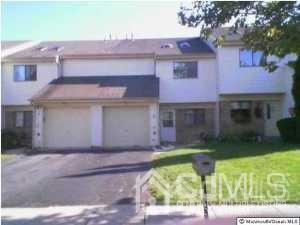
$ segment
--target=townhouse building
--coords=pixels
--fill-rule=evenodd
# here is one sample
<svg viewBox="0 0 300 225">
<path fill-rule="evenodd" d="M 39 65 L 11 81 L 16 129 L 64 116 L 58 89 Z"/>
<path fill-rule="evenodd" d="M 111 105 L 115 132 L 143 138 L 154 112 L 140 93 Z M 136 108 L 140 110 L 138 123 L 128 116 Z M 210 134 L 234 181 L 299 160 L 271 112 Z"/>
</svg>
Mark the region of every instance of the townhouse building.
<svg viewBox="0 0 300 225">
<path fill-rule="evenodd" d="M 281 118 L 291 116 L 293 102 L 291 94 L 292 70 L 284 64 L 271 74 L 262 67 L 262 63 L 265 58 L 263 54 L 245 48 L 236 34 L 226 34 L 227 38 L 223 46 L 216 49 L 211 43 L 198 38 L 177 38 L 91 41 L 61 41 L 35 42 L 8 52 L 1 59 L 2 128 L 9 128 L 21 132 L 25 132 L 35 148 L 65 148 L 154 146 L 164 142 L 188 143 L 197 142 L 203 136 L 233 135 L 251 131 L 265 137 L 275 137 L 279 135 L 275 122 Z M 5 42 L 1 44 L 8 49 L 16 48 L 16 43 Z"/>
</svg>

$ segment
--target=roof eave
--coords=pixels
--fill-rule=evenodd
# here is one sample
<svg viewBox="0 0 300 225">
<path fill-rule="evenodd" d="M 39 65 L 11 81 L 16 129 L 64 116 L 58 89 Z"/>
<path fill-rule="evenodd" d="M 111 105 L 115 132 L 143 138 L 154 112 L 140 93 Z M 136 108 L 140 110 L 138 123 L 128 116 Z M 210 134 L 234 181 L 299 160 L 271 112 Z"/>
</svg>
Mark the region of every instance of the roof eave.
<svg viewBox="0 0 300 225">
<path fill-rule="evenodd" d="M 239 46 L 243 46 L 245 45 L 243 41 L 239 40 L 225 40 L 222 44 L 222 46 L 226 46 L 230 47 L 233 46 L 231 47 Z"/>
<path fill-rule="evenodd" d="M 186 54 L 168 55 L 156 55 L 156 59 L 164 60 L 173 59 L 207 59 L 216 58 L 216 55 L 213 53 L 201 53 L 199 54 Z"/>
<path fill-rule="evenodd" d="M 216 58 L 216 57 L 215 53 L 209 53 L 187 54 L 153 54 L 155 53 L 147 54 L 137 54 L 133 53 L 135 54 L 124 54 L 94 55 L 60 55 L 61 60 L 62 59 L 115 59 L 136 58 L 145 58 L 166 59 L 192 59 L 211 58 Z M 55 62 L 57 56 L 52 56 L 54 57 L 16 57 L 10 58 L 12 57 L 3 58 L 2 61 L 5 62 L 26 62 L 30 63 L 35 62 Z"/>
<path fill-rule="evenodd" d="M 2 61 L 3 62 L 9 63 L 10 62 L 22 62 L 26 63 L 26 62 L 30 63 L 37 62 L 54 62 L 56 61 L 56 57 L 17 57 L 12 58 L 6 57 L 7 58 L 3 58 Z"/>
<path fill-rule="evenodd" d="M 130 103 L 134 102 L 138 103 L 149 102 L 158 102 L 159 98 L 160 97 L 132 97 L 128 98 L 108 98 L 104 99 L 94 98 L 79 98 L 75 99 L 65 98 L 54 99 L 40 98 L 30 99 L 32 105 L 37 105 L 51 103 L 128 103 L 126 102 Z"/>
<path fill-rule="evenodd" d="M 113 59 L 132 58 L 153 58 L 155 55 L 155 53 L 133 53 L 131 54 L 87 54 L 69 55 L 62 55 L 61 58 L 64 59 Z"/>
</svg>

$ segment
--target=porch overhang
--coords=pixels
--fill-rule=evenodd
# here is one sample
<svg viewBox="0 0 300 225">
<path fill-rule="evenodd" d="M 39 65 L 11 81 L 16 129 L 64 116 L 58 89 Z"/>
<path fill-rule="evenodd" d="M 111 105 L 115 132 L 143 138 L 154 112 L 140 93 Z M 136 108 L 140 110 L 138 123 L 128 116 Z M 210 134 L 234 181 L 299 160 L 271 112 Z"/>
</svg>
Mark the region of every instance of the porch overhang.
<svg viewBox="0 0 300 225">
<path fill-rule="evenodd" d="M 55 79 L 33 96 L 30 100 L 32 104 L 66 102 L 89 102 L 93 103 L 95 102 L 99 103 L 116 102 L 157 102 L 159 98 L 159 79 L 153 75 L 145 75 L 141 76 L 101 76 L 69 77 L 62 77 Z"/>
</svg>

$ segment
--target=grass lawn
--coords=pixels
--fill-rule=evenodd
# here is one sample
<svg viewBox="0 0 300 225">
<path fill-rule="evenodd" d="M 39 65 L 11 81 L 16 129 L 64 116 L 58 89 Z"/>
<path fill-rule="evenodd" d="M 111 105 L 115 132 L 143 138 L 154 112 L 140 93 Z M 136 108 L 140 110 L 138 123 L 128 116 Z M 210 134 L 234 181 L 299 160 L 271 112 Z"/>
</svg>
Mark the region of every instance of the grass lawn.
<svg viewBox="0 0 300 225">
<path fill-rule="evenodd" d="M 1 160 L 6 160 L 12 157 L 10 156 L 12 155 L 5 154 L 1 154 Z"/>
<path fill-rule="evenodd" d="M 208 191 L 211 195 L 208 200 L 212 203 L 219 203 L 223 201 L 234 203 L 243 202 L 261 203 L 268 201 L 284 201 L 292 203 L 300 203 L 300 146 L 281 143 L 213 143 L 206 146 L 197 146 L 179 149 L 154 156 L 153 163 L 153 167 L 171 186 L 171 203 L 175 204 L 179 202 L 199 202 L 200 198 L 200 179 L 185 178 L 185 182 L 181 182 L 182 185 L 199 191 L 195 194 L 183 194 L 192 192 L 187 191 L 178 193 L 176 188 L 178 188 L 178 182 L 175 186 L 175 182 L 178 176 L 183 173 L 195 173 L 192 167 L 193 155 L 199 153 L 207 154 L 216 160 L 216 174 L 209 178 L 216 181 L 215 188 L 208 184 Z M 150 188 L 152 194 L 158 202 L 163 202 L 163 194 L 156 186 L 153 181 Z M 268 184 L 268 174 L 273 173 L 271 177 Z M 236 185 L 238 188 L 234 195 Z M 240 180 L 241 182 L 239 187 L 238 185 Z M 282 188 L 286 188 L 287 192 Z"/>
</svg>

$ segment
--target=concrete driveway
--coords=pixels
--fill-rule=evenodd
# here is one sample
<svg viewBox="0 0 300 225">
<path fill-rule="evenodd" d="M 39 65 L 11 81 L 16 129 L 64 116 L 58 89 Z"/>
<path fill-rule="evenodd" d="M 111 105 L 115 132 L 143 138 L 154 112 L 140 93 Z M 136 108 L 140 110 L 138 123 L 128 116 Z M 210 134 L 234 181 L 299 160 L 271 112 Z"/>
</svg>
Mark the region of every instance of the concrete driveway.
<svg viewBox="0 0 300 225">
<path fill-rule="evenodd" d="M 108 151 L 90 150 L 88 151 L 77 151 L 51 152 L 29 156 L 23 155 L 18 155 L 11 159 L 2 162 L 2 207 L 36 207 L 59 206 L 82 205 L 101 205 L 130 204 L 134 202 L 134 197 L 135 191 L 133 188 L 136 176 L 146 172 L 150 169 L 151 151 L 141 150 L 114 150 Z"/>
</svg>

